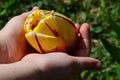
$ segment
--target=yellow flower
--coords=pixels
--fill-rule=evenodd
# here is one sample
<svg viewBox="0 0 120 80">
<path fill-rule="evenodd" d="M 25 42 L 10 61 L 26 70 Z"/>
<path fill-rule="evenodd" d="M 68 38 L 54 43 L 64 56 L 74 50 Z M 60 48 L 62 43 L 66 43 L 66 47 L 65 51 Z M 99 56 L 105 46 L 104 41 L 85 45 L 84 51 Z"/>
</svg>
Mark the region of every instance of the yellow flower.
<svg viewBox="0 0 120 80">
<path fill-rule="evenodd" d="M 59 13 L 52 11 L 42 10 L 38 10 L 29 15 L 25 22 L 24 27 L 25 32 L 26 32 L 25 36 L 27 40 L 38 52 L 43 53 L 56 52 L 60 51 L 61 52 L 72 51 L 71 49 L 76 46 L 77 38 L 78 38 L 77 36 L 76 29 L 74 24 L 70 19 L 63 15 Z"/>
</svg>

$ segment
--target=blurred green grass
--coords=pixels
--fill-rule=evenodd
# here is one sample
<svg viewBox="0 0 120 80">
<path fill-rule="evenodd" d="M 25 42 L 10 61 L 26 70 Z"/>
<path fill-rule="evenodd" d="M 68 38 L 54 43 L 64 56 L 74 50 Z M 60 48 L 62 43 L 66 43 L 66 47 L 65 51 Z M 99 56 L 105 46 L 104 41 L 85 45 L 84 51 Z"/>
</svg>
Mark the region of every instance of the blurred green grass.
<svg viewBox="0 0 120 80">
<path fill-rule="evenodd" d="M 91 34 L 92 40 L 91 45 L 92 47 L 91 54 L 90 56 L 98 59 L 101 60 L 102 64 L 102 68 L 101 70 L 93 71 L 85 71 L 80 75 L 79 80 L 120 80 L 120 66 L 110 55 L 103 46 L 99 37 L 101 37 L 101 36 L 107 39 L 114 44 L 119 46 L 119 44 L 120 44 L 116 34 L 115 33 L 110 26 L 110 25 L 107 21 L 107 17 L 104 13 L 105 10 L 107 10 L 115 22 L 119 25 L 120 25 L 120 1 L 118 0 L 1 0 L 0 3 L 1 7 L 0 8 L 0 28 L 1 28 L 7 23 L 9 19 L 24 12 L 31 10 L 33 6 L 39 6 L 41 9 L 54 10 L 63 14 L 69 17 L 75 22 L 80 24 L 80 25 L 85 22 L 89 23 L 91 26 Z"/>
</svg>

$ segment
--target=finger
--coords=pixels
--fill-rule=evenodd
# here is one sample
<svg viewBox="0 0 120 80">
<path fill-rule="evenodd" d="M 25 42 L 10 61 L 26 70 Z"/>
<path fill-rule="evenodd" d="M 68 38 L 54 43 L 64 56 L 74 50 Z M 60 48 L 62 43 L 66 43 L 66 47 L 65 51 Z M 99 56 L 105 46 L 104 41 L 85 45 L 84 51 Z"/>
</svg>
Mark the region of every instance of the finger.
<svg viewBox="0 0 120 80">
<path fill-rule="evenodd" d="M 77 22 L 75 25 L 75 26 L 77 30 L 78 35 L 79 37 L 79 32 L 80 26 Z"/>
<path fill-rule="evenodd" d="M 40 7 L 33 7 L 33 9 L 32 10 L 21 14 L 20 16 L 22 16 L 22 18 L 26 19 L 28 16 L 29 15 L 35 11 L 40 9 L 38 8 Z"/>
<path fill-rule="evenodd" d="M 78 56 L 89 56 L 90 50 L 90 39 L 91 41 L 90 36 L 90 25 L 86 23 L 82 24 L 79 30 L 80 35 L 79 40 L 79 44 L 80 46 L 76 54 Z"/>
<path fill-rule="evenodd" d="M 80 44 L 81 44 L 81 48 L 86 49 L 86 52 L 85 52 L 88 56 L 89 54 L 91 49 L 89 48 L 91 48 L 90 44 L 91 40 L 90 33 L 90 25 L 86 23 L 85 23 L 81 26 L 80 31 L 81 37 L 82 39 L 80 40 L 82 40 Z"/>
<path fill-rule="evenodd" d="M 73 59 L 73 65 L 72 63 L 73 67 L 73 72 L 78 73 L 82 72 L 84 70 L 91 70 L 100 69 L 101 67 L 101 62 L 98 60 L 93 58 L 87 57 L 72 57 Z"/>
</svg>

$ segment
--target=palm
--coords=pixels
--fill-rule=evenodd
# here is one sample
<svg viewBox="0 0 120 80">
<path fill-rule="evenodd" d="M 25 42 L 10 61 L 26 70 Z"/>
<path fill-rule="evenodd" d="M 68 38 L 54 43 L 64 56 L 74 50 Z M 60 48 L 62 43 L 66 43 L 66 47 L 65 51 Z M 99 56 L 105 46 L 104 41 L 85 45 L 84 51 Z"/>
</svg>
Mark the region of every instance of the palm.
<svg viewBox="0 0 120 80">
<path fill-rule="evenodd" d="M 7 24 L 2 31 L 4 33 L 2 34 L 7 34 L 5 35 L 4 36 L 5 41 L 4 39 L 5 43 L 5 44 L 7 47 L 8 48 L 5 50 L 9 50 L 5 52 L 7 52 L 8 58 L 8 62 L 12 62 L 20 60 L 24 55 L 28 53 L 29 50 L 28 45 L 25 39 L 24 35 L 25 33 L 23 29 L 24 20 L 21 19 L 23 18 L 18 17 L 14 17 L 16 18 L 11 19 Z M 18 21 L 15 20 L 20 20 Z"/>
<path fill-rule="evenodd" d="M 4 35 L 2 41 L 3 39 L 4 43 L 2 46 L 6 46 L 4 52 L 6 55 L 4 55 L 8 57 L 6 57 L 7 59 L 6 63 L 7 62 L 14 62 L 18 61 L 27 54 L 31 52 L 32 51 L 34 51 L 32 47 L 30 47 L 26 40 L 24 34 L 25 36 L 24 27 L 24 22 L 28 15 L 34 11 L 39 9 L 38 8 L 34 8 L 32 11 L 25 13 L 21 14 L 23 15 L 17 16 L 15 17 L 10 20 L 1 31 L 2 34 Z"/>
</svg>

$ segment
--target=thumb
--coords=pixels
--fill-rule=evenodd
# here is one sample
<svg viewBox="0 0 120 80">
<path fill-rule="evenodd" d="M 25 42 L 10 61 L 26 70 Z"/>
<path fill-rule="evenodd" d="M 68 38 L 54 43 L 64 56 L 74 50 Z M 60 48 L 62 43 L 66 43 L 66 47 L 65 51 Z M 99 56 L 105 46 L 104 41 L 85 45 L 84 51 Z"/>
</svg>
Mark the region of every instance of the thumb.
<svg viewBox="0 0 120 80">
<path fill-rule="evenodd" d="M 87 57 L 73 57 L 74 65 L 73 69 L 76 69 L 78 73 L 78 70 L 80 72 L 84 70 L 89 70 L 100 69 L 101 67 L 101 62 L 98 60 L 93 58 Z"/>
<path fill-rule="evenodd" d="M 33 9 L 32 10 L 21 14 L 20 16 L 22 16 L 22 18 L 26 19 L 28 16 L 29 15 L 33 13 L 34 11 L 39 10 L 39 7 L 33 7 Z"/>
</svg>

